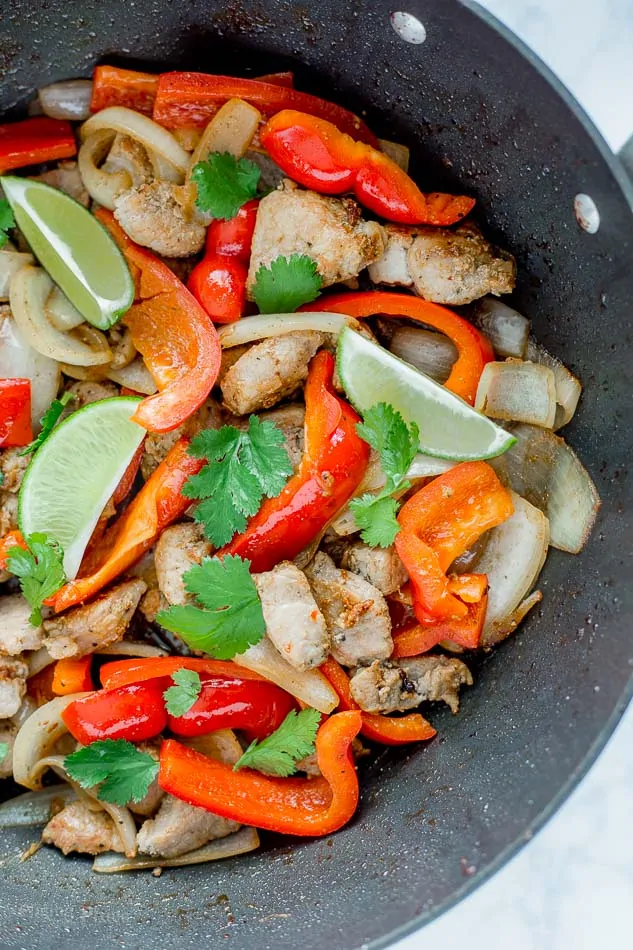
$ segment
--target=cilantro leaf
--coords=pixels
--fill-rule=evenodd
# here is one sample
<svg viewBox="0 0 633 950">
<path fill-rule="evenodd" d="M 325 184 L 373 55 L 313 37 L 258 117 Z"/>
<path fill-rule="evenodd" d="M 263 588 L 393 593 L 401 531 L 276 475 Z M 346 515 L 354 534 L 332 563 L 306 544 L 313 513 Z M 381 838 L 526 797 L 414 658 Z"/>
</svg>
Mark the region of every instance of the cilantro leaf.
<svg viewBox="0 0 633 950">
<path fill-rule="evenodd" d="M 234 771 L 247 767 L 266 773 L 287 777 L 296 771 L 297 762 L 313 752 L 315 748 L 315 741 L 322 713 L 315 709 L 309 708 L 299 712 L 291 711 L 277 730 L 261 742 L 253 741 L 233 767 Z"/>
<path fill-rule="evenodd" d="M 393 544 L 400 529 L 400 526 L 396 518 L 399 503 L 389 495 L 374 495 L 367 493 L 362 496 L 353 500 L 350 504 L 356 523 L 361 530 L 361 536 L 364 542 L 373 547 L 389 547 Z"/>
<path fill-rule="evenodd" d="M 307 255 L 294 254 L 289 258 L 280 256 L 273 260 L 269 267 L 262 265 L 257 271 L 253 288 L 253 297 L 261 313 L 281 313 L 294 312 L 302 305 L 312 301 L 319 295 L 323 281 L 318 271 L 316 262 Z"/>
<path fill-rule="evenodd" d="M 191 709 L 200 693 L 202 684 L 199 674 L 193 670 L 183 668 L 174 672 L 171 676 L 174 685 L 165 690 L 162 697 L 165 699 L 167 712 L 173 716 L 182 716 Z"/>
<path fill-rule="evenodd" d="M 0 762 L 3 762 L 7 756 L 9 752 L 9 743 L 5 742 L 0 742 Z"/>
<path fill-rule="evenodd" d="M 40 420 L 42 428 L 38 436 L 23 450 L 19 454 L 23 456 L 33 453 L 37 450 L 50 435 L 57 424 L 65 408 L 71 400 L 75 398 L 73 394 L 69 392 L 64 392 L 60 399 L 54 399 Z"/>
<path fill-rule="evenodd" d="M 158 613 L 156 620 L 161 626 L 179 635 L 190 648 L 202 651 L 219 659 L 229 659 L 259 642 L 265 634 L 265 623 L 261 604 L 255 584 L 249 570 L 250 562 L 237 556 L 227 555 L 223 559 L 207 557 L 187 571 L 184 576 L 185 585 L 188 592 L 195 595 L 202 608 L 193 605 L 173 606 Z"/>
<path fill-rule="evenodd" d="M 0 200 L 0 249 L 8 242 L 8 236 L 7 232 L 11 229 L 15 227 L 15 221 L 12 209 L 9 203 L 6 199 Z"/>
<path fill-rule="evenodd" d="M 257 165 L 248 159 L 242 158 L 237 159 L 229 153 L 212 152 L 207 160 L 196 164 L 192 170 L 191 177 L 197 188 L 196 204 L 199 209 L 217 219 L 229 220 L 235 217 L 245 203 L 256 196 L 261 171 Z"/>
<path fill-rule="evenodd" d="M 43 617 L 41 609 L 44 601 L 58 591 L 66 581 L 66 577 L 63 566 L 63 552 L 59 544 L 42 533 L 34 533 L 24 538 L 28 548 L 27 551 L 18 546 L 11 547 L 7 552 L 7 569 L 20 579 L 21 592 L 33 610 L 28 621 L 34 626 L 41 626 Z"/>
<path fill-rule="evenodd" d="M 256 416 L 251 416 L 246 431 L 227 425 L 218 430 L 205 430 L 194 437 L 188 451 L 195 457 L 208 459 L 208 464 L 196 475 L 189 478 L 183 487 L 182 494 L 189 499 L 202 499 L 194 514 L 195 519 L 203 525 L 206 537 L 218 548 L 229 542 L 234 534 L 245 529 L 248 518 L 259 510 L 264 496 L 274 497 L 279 494 L 293 470 L 288 454 L 284 446 L 284 435 L 273 423 L 260 421 Z"/>
<path fill-rule="evenodd" d="M 139 802 L 146 794 L 159 769 L 159 764 L 150 754 L 142 752 L 130 742 L 121 739 L 115 740 L 108 739 L 96 741 L 66 756 L 64 764 L 69 776 L 83 788 L 89 788 L 99 784 L 98 799 L 122 806 L 130 801 Z"/>
</svg>

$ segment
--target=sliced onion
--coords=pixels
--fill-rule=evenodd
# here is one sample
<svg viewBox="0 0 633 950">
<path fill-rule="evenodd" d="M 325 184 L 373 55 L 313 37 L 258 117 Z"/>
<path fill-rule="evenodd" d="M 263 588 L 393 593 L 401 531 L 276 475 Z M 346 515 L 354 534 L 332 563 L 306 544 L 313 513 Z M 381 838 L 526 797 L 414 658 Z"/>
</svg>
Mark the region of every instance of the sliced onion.
<svg viewBox="0 0 633 950">
<path fill-rule="evenodd" d="M 7 378 L 13 377 L 26 378 L 31 381 L 31 420 L 34 434 L 39 433 L 41 427 L 40 420 L 46 410 L 57 395 L 61 379 L 59 365 L 56 360 L 44 355 L 30 345 L 11 316 L 0 317 L 0 377 Z"/>
<path fill-rule="evenodd" d="M 544 429 L 523 424 L 508 427 L 518 441 L 503 455 L 493 461 L 493 465 L 504 481 L 547 515 L 550 525 L 552 546 L 570 553 L 579 553 L 588 540 L 601 504 L 597 490 L 590 476 L 573 451 L 563 439 Z"/>
<path fill-rule="evenodd" d="M 554 374 L 550 368 L 536 363 L 512 359 L 502 362 L 490 362 L 486 364 L 480 378 L 475 401 L 475 409 L 492 418 L 503 421 L 514 421 L 523 422 L 552 429 L 556 413 L 556 391 Z"/>
<path fill-rule="evenodd" d="M 63 373 L 73 379 L 82 381 L 99 382 L 108 378 L 109 368 L 109 364 L 103 364 L 100 366 L 84 367 L 86 366 L 76 366 L 62 362 L 59 364 Z"/>
<path fill-rule="evenodd" d="M 111 354 L 108 346 L 94 349 L 72 336 L 55 329 L 47 318 L 45 310 L 47 300 L 54 284 L 44 270 L 27 264 L 17 272 L 11 280 L 10 297 L 11 310 L 21 334 L 32 347 L 42 354 L 58 361 L 78 366 L 92 366 L 109 361 Z"/>
<path fill-rule="evenodd" d="M 113 106 L 100 111 L 87 120 L 80 129 L 80 135 L 83 142 L 94 132 L 108 129 L 131 136 L 145 146 L 150 156 L 155 153 L 165 159 L 179 171 L 179 183 L 182 183 L 189 167 L 190 156 L 179 144 L 171 133 L 146 116 L 122 106 Z"/>
<path fill-rule="evenodd" d="M 25 265 L 34 263 L 34 259 L 30 253 L 22 253 L 12 250 L 7 250 L 5 246 L 0 253 L 0 302 L 9 301 L 10 282 L 13 275 Z"/>
<path fill-rule="evenodd" d="M 301 672 L 292 667 L 278 652 L 270 640 L 266 638 L 234 658 L 235 662 L 246 668 L 259 673 L 303 702 L 325 714 L 332 712 L 338 704 L 338 696 L 323 675 L 316 670 Z"/>
<path fill-rule="evenodd" d="M 408 172 L 410 157 L 410 149 L 402 144 L 388 140 L 382 139 L 378 139 L 380 150 L 395 162 L 404 172 Z"/>
<path fill-rule="evenodd" d="M 75 790 L 68 785 L 53 785 L 39 791 L 30 791 L 4 802 L 0 806 L 0 829 L 35 826 L 47 823 L 50 819 L 52 809 L 57 803 L 66 804 L 76 798 Z"/>
<path fill-rule="evenodd" d="M 100 166 L 106 157 L 116 136 L 116 132 L 111 129 L 101 129 L 88 135 L 78 151 L 78 167 L 83 183 L 91 198 L 103 206 L 112 211 L 114 207 L 115 198 L 132 187 L 132 178 L 128 171 L 124 169 L 113 171 L 104 170 Z"/>
<path fill-rule="evenodd" d="M 178 867 L 204 863 L 240 855 L 254 850 L 259 847 L 260 841 L 257 831 L 250 827 L 244 827 L 236 832 L 223 838 L 214 840 L 198 849 L 178 857 L 168 858 L 153 857 L 144 855 L 130 858 L 116 852 L 107 852 L 96 856 L 92 868 L 98 873 L 116 873 L 126 871 L 149 869 L 160 867 Z"/>
<path fill-rule="evenodd" d="M 38 766 L 39 761 L 49 756 L 58 740 L 68 732 L 61 715 L 65 708 L 73 701 L 89 694 L 85 692 L 66 696 L 57 697 L 39 708 L 26 720 L 16 736 L 13 753 L 13 772 L 15 781 L 32 790 L 41 788 L 42 771 Z"/>
<path fill-rule="evenodd" d="M 184 128 L 174 129 L 172 133 L 182 148 L 189 152 L 193 152 L 193 151 L 200 140 L 202 133 L 200 129 L 191 127 L 186 127 Z"/>
<path fill-rule="evenodd" d="M 411 464 L 407 472 L 407 479 L 413 482 L 417 479 L 435 477 L 448 471 L 460 463 L 418 453 Z"/>
<path fill-rule="evenodd" d="M 41 647 L 41 648 L 30 653 L 27 661 L 29 670 L 28 674 L 28 678 L 36 675 L 52 663 L 54 662 L 46 647 Z"/>
<path fill-rule="evenodd" d="M 57 329 L 63 332 L 68 332 L 78 327 L 85 322 L 84 318 L 64 294 L 59 287 L 54 286 L 45 304 L 45 309 L 46 315 L 50 323 Z"/>
<path fill-rule="evenodd" d="M 246 344 L 263 339 L 297 331 L 311 330 L 338 335 L 344 326 L 349 326 L 359 332 L 366 331 L 355 318 L 343 314 L 316 312 L 263 314 L 245 318 L 219 328 L 218 334 L 223 349 Z"/>
<path fill-rule="evenodd" d="M 148 150 L 148 157 L 153 167 L 154 173 L 156 178 L 179 185 L 183 182 L 183 177 L 180 168 L 176 166 L 159 153 L 154 150 Z"/>
<path fill-rule="evenodd" d="M 38 90 L 38 99 L 44 114 L 49 117 L 56 119 L 65 119 L 73 121 L 82 121 L 90 117 L 90 105 L 92 94 L 92 81 L 84 79 L 75 79 L 51 84 Z"/>
<path fill-rule="evenodd" d="M 484 645 L 492 645 L 507 636 L 516 626 L 516 612 L 536 582 L 546 558 L 549 542 L 549 526 L 547 518 L 536 508 L 520 496 L 513 493 L 514 514 L 506 521 L 490 531 L 486 547 L 477 563 L 477 572 L 487 574 L 489 587 L 488 604 L 482 639 Z"/>
<path fill-rule="evenodd" d="M 442 383 L 448 379 L 451 369 L 457 358 L 457 349 L 450 339 L 443 334 L 417 328 L 403 326 L 396 328 L 392 335 L 389 345 L 391 352 L 435 380 Z"/>
<path fill-rule="evenodd" d="M 474 323 L 486 335 L 497 355 L 504 357 L 513 357 L 521 359 L 526 357 L 530 327 L 530 322 L 523 316 L 494 297 L 485 297 L 475 305 Z"/>
<path fill-rule="evenodd" d="M 549 367 L 554 373 L 556 393 L 556 415 L 553 427 L 555 431 L 570 422 L 574 415 L 582 392 L 582 386 L 580 382 L 562 362 L 534 340 L 529 339 L 527 349 L 527 358 L 532 361 Z"/>
<path fill-rule="evenodd" d="M 198 162 L 206 160 L 211 152 L 229 153 L 237 158 L 244 156 L 250 145 L 262 118 L 261 113 L 251 105 L 241 99 L 233 98 L 226 102 L 218 111 L 208 124 L 194 150 L 190 160 L 190 172 Z"/>
<path fill-rule="evenodd" d="M 109 379 L 121 386 L 127 387 L 135 392 L 147 395 L 152 395 L 157 392 L 157 387 L 155 382 L 144 362 L 141 356 L 137 356 L 129 365 L 119 368 L 109 368 L 106 374 Z"/>
<path fill-rule="evenodd" d="M 526 597 L 510 615 L 505 624 L 494 629 L 483 631 L 482 642 L 482 647 L 491 647 L 497 644 L 514 632 L 532 608 L 542 601 L 543 595 L 540 590 L 536 590 Z"/>
<path fill-rule="evenodd" d="M 218 760 L 230 765 L 234 765 L 242 755 L 243 749 L 234 732 L 229 729 L 224 729 L 194 737 L 184 738 L 179 740 L 185 745 L 207 756 Z"/>
<path fill-rule="evenodd" d="M 96 649 L 95 653 L 99 655 L 140 657 L 149 658 L 167 656 L 167 651 L 153 644 L 148 643 L 123 640 L 105 647 Z"/>
</svg>

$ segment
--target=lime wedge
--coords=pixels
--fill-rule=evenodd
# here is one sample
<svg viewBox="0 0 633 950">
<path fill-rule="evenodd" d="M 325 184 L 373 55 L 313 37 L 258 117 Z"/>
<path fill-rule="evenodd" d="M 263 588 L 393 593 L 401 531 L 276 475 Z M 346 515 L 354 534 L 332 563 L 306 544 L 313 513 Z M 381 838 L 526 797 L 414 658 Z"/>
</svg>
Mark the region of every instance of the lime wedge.
<svg viewBox="0 0 633 950">
<path fill-rule="evenodd" d="M 133 397 L 118 397 L 95 402 L 72 414 L 56 428 L 35 454 L 26 472 L 19 491 L 18 524 L 23 535 L 41 531 L 62 545 L 64 552 L 64 569 L 69 580 L 76 576 L 86 547 L 101 514 L 146 434 L 144 428 L 129 419 L 141 401 Z"/>
<path fill-rule="evenodd" d="M 496 456 L 507 450 L 516 440 L 509 433 L 475 410 L 459 397 L 418 370 L 346 326 L 339 335 L 337 350 L 337 368 L 346 394 L 356 409 L 362 413 L 376 403 L 387 402 L 399 411 L 407 422 L 416 422 L 420 431 L 420 451 L 425 454 L 457 461 L 484 459 Z"/>
<path fill-rule="evenodd" d="M 101 329 L 109 329 L 133 304 L 134 286 L 125 258 L 108 232 L 88 210 L 63 192 L 39 182 L 12 176 L 0 177 L 0 183 L 11 206 L 18 226 L 24 235 L 37 259 L 76 308 L 89 323 Z"/>
</svg>

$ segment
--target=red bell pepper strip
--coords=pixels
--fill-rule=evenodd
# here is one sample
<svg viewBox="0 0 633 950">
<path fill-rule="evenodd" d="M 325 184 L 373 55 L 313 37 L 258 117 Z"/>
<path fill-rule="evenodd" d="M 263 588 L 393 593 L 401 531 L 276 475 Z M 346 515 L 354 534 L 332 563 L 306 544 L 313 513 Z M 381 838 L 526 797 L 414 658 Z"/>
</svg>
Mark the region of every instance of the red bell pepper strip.
<svg viewBox="0 0 633 950">
<path fill-rule="evenodd" d="M 362 726 L 359 712 L 343 712 L 332 715 L 320 726 L 316 741 L 317 760 L 322 778 L 274 778 L 246 769 L 234 772 L 231 766 L 205 756 L 170 739 L 163 742 L 160 754 L 159 784 L 165 791 L 186 802 L 247 825 L 277 832 L 303 836 L 323 836 L 337 831 L 351 819 L 357 807 L 359 795 L 358 781 L 351 753 L 351 742 Z"/>
<path fill-rule="evenodd" d="M 136 282 L 136 301 L 125 315 L 123 322 L 130 329 L 134 345 L 141 354 L 159 389 L 159 393 L 143 400 L 132 418 L 151 432 L 168 432 L 178 427 L 205 401 L 218 376 L 221 358 L 221 346 L 214 326 L 193 296 L 170 269 L 150 252 L 131 241 L 117 223 L 109 210 L 99 209 L 95 215 L 107 227 L 125 255 Z"/>
<path fill-rule="evenodd" d="M 450 310 L 408 294 L 388 291 L 361 291 L 327 295 L 311 305 L 299 309 L 304 310 L 318 306 L 319 310 L 347 314 L 358 319 L 381 314 L 408 318 L 433 327 L 448 336 L 457 348 L 458 356 L 444 385 L 470 404 L 474 404 L 478 383 L 485 364 L 495 359 L 490 342 L 467 321 Z"/>
<path fill-rule="evenodd" d="M 192 271 L 187 286 L 212 320 L 216 323 L 231 323 L 243 317 L 246 306 L 246 284 L 251 247 L 259 202 L 256 198 L 242 206 L 235 217 L 226 221 L 219 219 L 212 221 L 207 231 L 205 257 Z"/>
<path fill-rule="evenodd" d="M 297 707 L 293 697 L 275 684 L 243 679 L 238 675 L 233 677 L 215 676 L 202 673 L 201 678 L 201 689 L 198 697 L 187 712 L 179 716 L 168 715 L 168 727 L 175 735 L 192 737 L 227 728 L 244 730 L 249 741 L 263 739 L 279 728 L 288 714 Z"/>
<path fill-rule="evenodd" d="M 290 177 L 305 187 L 329 195 L 353 191 L 359 202 L 376 214 L 390 221 L 406 224 L 449 226 L 457 222 L 472 210 L 476 201 L 470 197 L 436 193 L 424 194 L 407 174 L 389 156 L 363 141 L 359 141 L 324 118 L 287 108 L 272 117 L 260 133 L 261 144 L 278 166 Z"/>
<path fill-rule="evenodd" d="M 113 688 L 163 677 L 168 677 L 180 669 L 194 670 L 199 673 L 217 677 L 236 678 L 257 682 L 269 683 L 261 674 L 240 667 L 232 661 L 224 661 L 207 658 L 183 657 L 164 657 L 113 661 L 102 665 L 100 672 L 101 682 L 105 688 Z"/>
<path fill-rule="evenodd" d="M 367 738 L 385 745 L 397 745 L 430 740 L 436 735 L 436 731 L 432 725 L 418 713 L 413 713 L 397 718 L 361 712 L 362 724 L 360 732 Z M 359 710 L 360 708 L 353 698 L 347 673 L 331 655 L 319 668 L 339 696 L 341 710 Z"/>
<path fill-rule="evenodd" d="M 47 600 L 46 604 L 58 612 L 92 597 L 135 563 L 154 543 L 166 527 L 181 517 L 191 502 L 180 494 L 186 480 L 201 469 L 203 462 L 192 457 L 187 452 L 189 439 L 181 438 L 148 480 L 124 512 L 107 532 L 103 563 L 91 574 L 69 582 Z"/>
<path fill-rule="evenodd" d="M 485 593 L 479 601 L 467 604 L 467 612 L 465 617 L 459 620 L 449 620 L 431 624 L 410 623 L 398 630 L 393 631 L 394 657 L 410 657 L 425 653 L 443 641 L 451 641 L 467 649 L 477 649 L 481 643 L 481 635 L 486 613 L 488 597 Z"/>
<path fill-rule="evenodd" d="M 404 504 L 398 515 L 401 530 L 395 540 L 396 549 L 409 575 L 416 616 L 421 624 L 437 621 L 462 620 L 468 616 L 467 603 L 459 597 L 460 589 L 465 589 L 468 602 L 472 602 L 473 588 L 482 590 L 482 581 L 462 576 L 451 581 L 445 574 L 452 562 L 467 550 L 484 532 L 506 520 L 514 512 L 510 493 L 502 486 L 494 471 L 486 462 L 464 462 L 432 480 Z"/>
<path fill-rule="evenodd" d="M 73 737 L 84 745 L 98 740 L 111 739 L 124 739 L 134 743 L 157 736 L 164 730 L 167 724 L 167 716 L 163 694 L 166 687 L 166 681 L 156 680 L 148 683 L 136 684 L 111 690 L 100 690 L 69 704 L 62 712 L 62 718 Z"/>
<path fill-rule="evenodd" d="M 151 74 L 107 65 L 95 66 L 93 74 L 93 87 L 90 110 L 94 113 L 112 106 L 124 106 L 151 117 L 158 86 L 159 76 Z"/>
<path fill-rule="evenodd" d="M 9 170 L 60 159 L 69 158 L 76 154 L 77 147 L 72 127 L 68 121 L 38 116 L 15 122 L 0 125 L 0 175 Z"/>
<path fill-rule="evenodd" d="M 31 419 L 31 380 L 23 378 L 6 378 L 0 380 L 0 447 L 27 446 L 33 439 Z"/>
<path fill-rule="evenodd" d="M 285 87 L 290 89 L 294 88 L 294 73 L 291 71 L 284 71 L 280 72 L 261 75 L 256 77 L 257 81 L 264 83 L 269 83 Z"/>
<path fill-rule="evenodd" d="M 309 94 L 274 83 L 257 80 L 189 72 L 173 72 L 161 74 L 153 114 L 154 120 L 168 129 L 187 127 L 204 128 L 222 105 L 231 98 L 239 98 L 251 104 L 266 116 L 271 116 L 283 110 L 293 109 L 328 120 L 339 130 L 354 136 L 361 141 L 376 145 L 377 139 L 360 118 L 338 105 Z"/>
<path fill-rule="evenodd" d="M 369 446 L 357 435 L 356 428 L 359 418 L 351 406 L 335 393 L 332 386 L 334 359 L 327 351 L 321 351 L 311 361 L 305 391 L 305 452 L 298 470 L 277 497 L 267 499 L 258 513 L 251 520 L 245 532 L 237 536 L 219 552 L 219 556 L 230 554 L 250 559 L 252 572 L 268 571 L 282 560 L 293 558 L 309 544 L 353 495 L 365 472 L 369 457 Z"/>
<path fill-rule="evenodd" d="M 7 569 L 7 557 L 12 548 L 19 547 L 25 550 L 29 550 L 21 532 L 17 529 L 13 529 L 3 536 L 0 540 L 0 571 Z"/>
<path fill-rule="evenodd" d="M 71 658 L 59 660 L 55 663 L 52 684 L 52 692 L 56 695 L 68 695 L 80 692 L 92 691 L 95 689 L 92 679 L 91 672 L 92 654 L 77 658 Z"/>
</svg>

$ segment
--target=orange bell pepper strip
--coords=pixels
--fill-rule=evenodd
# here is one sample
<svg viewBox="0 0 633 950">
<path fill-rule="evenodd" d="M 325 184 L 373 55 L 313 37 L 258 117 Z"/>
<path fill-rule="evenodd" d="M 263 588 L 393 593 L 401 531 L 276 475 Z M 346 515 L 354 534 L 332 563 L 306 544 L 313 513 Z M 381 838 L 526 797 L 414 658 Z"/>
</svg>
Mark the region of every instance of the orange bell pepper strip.
<svg viewBox="0 0 633 950">
<path fill-rule="evenodd" d="M 249 79 L 189 72 L 171 72 L 161 74 L 153 114 L 154 120 L 168 129 L 187 127 L 204 128 L 223 104 L 233 98 L 242 99 L 255 107 L 266 116 L 271 116 L 283 110 L 294 109 L 329 121 L 342 132 L 348 133 L 361 141 L 376 145 L 377 139 L 360 118 L 338 105 L 287 86 L 256 79 Z"/>
<path fill-rule="evenodd" d="M 446 308 L 408 294 L 388 291 L 361 291 L 327 295 L 311 305 L 313 310 L 317 305 L 320 311 L 335 312 L 349 315 L 358 319 L 380 314 L 408 318 L 435 328 L 451 339 L 458 351 L 458 357 L 444 386 L 470 404 L 474 404 L 478 385 L 484 366 L 495 358 L 490 342 L 472 324 Z M 299 309 L 310 309 L 307 305 Z"/>
<path fill-rule="evenodd" d="M 384 745 L 399 745 L 419 741 L 431 740 L 436 734 L 435 728 L 418 713 L 411 713 L 405 716 L 395 718 L 361 711 L 362 726 L 360 731 L 362 735 L 369 739 Z M 331 655 L 319 668 L 339 696 L 339 710 L 360 710 L 351 693 L 348 674 Z"/>
<path fill-rule="evenodd" d="M 288 176 L 302 185 L 317 192 L 330 195 L 353 191 L 359 202 L 376 214 L 390 221 L 413 225 L 452 225 L 469 213 L 475 205 L 475 200 L 468 197 L 437 193 L 424 194 L 405 171 L 388 156 L 377 148 L 348 134 L 326 119 L 288 108 L 271 117 L 260 133 L 260 143 L 273 160 Z"/>
<path fill-rule="evenodd" d="M 258 681 L 267 681 L 262 675 L 242 667 L 231 661 L 224 661 L 207 658 L 169 656 L 167 657 L 145 658 L 115 661 L 104 664 L 101 668 L 100 675 L 103 686 L 108 689 L 117 688 L 157 678 L 166 677 L 181 669 L 186 669 L 215 676 L 238 677 L 245 680 Z"/>
<path fill-rule="evenodd" d="M 231 766 L 205 756 L 170 739 L 163 742 L 160 753 L 159 785 L 163 790 L 188 803 L 241 823 L 272 831 L 302 836 L 322 836 L 336 832 L 351 819 L 358 805 L 359 787 L 350 744 L 361 728 L 361 715 L 355 711 L 333 714 L 320 726 L 316 741 L 316 754 L 321 777 L 312 779 L 269 777 L 253 770 L 244 769 L 234 772 Z"/>
<path fill-rule="evenodd" d="M 192 502 L 181 495 L 181 490 L 186 480 L 199 471 L 203 463 L 187 453 L 189 439 L 183 438 L 178 441 L 132 501 L 129 506 L 108 531 L 103 547 L 104 559 L 100 566 L 90 574 L 69 582 L 47 600 L 46 604 L 59 612 L 91 598 L 136 562 L 154 543 L 166 527 L 181 517 Z"/>
<path fill-rule="evenodd" d="M 477 591 L 483 590 L 481 577 L 463 575 L 451 579 L 445 574 L 452 562 L 467 550 L 486 531 L 505 521 L 514 512 L 510 494 L 501 484 L 493 469 L 485 461 L 463 463 L 432 480 L 404 504 L 397 516 L 401 529 L 395 540 L 396 550 L 409 575 L 416 616 L 421 624 L 450 620 L 464 620 L 468 615 L 468 603 L 472 603 Z"/>
<path fill-rule="evenodd" d="M 230 553 L 251 560 L 251 571 L 260 572 L 269 570 L 281 561 L 292 559 L 306 547 L 349 500 L 362 480 L 369 460 L 369 445 L 355 432 L 359 417 L 349 404 L 335 393 L 332 386 L 334 363 L 332 355 L 323 350 L 311 360 L 305 391 L 305 452 L 299 468 L 277 497 L 267 499 L 244 531 L 218 552 L 219 557 Z"/>
<path fill-rule="evenodd" d="M 132 418 L 151 432 L 168 432 L 178 427 L 204 403 L 216 380 L 220 369 L 221 347 L 216 330 L 205 312 L 190 292 L 167 266 L 151 253 L 130 240 L 109 211 L 100 209 L 94 214 L 108 229 L 123 252 L 132 271 L 136 286 L 136 301 L 124 316 L 123 322 L 130 329 L 134 345 L 141 354 L 159 389 L 158 393 L 143 400 Z"/>
<path fill-rule="evenodd" d="M 158 86 L 159 76 L 151 74 L 107 65 L 96 66 L 93 72 L 93 88 L 90 106 L 90 110 L 94 113 L 112 106 L 124 106 L 151 117 Z"/>
<path fill-rule="evenodd" d="M 486 613 L 488 597 L 486 592 L 477 602 L 468 603 L 466 616 L 458 620 L 454 619 L 431 624 L 422 624 L 411 622 L 399 629 L 393 630 L 394 657 L 412 657 L 425 653 L 444 641 L 451 641 L 466 649 L 477 649 L 481 643 L 481 635 Z"/>
<path fill-rule="evenodd" d="M 71 658 L 59 660 L 55 663 L 52 682 L 52 692 L 57 696 L 74 694 L 80 692 L 91 691 L 95 689 L 92 679 L 91 670 L 92 654 L 78 658 Z"/>
<path fill-rule="evenodd" d="M 72 157 L 78 152 L 75 137 L 70 121 L 38 116 L 19 121 L 0 125 L 0 173 L 30 165 Z"/>
<path fill-rule="evenodd" d="M 11 549 L 17 546 L 24 550 L 28 550 L 28 547 L 21 532 L 17 529 L 13 529 L 3 536 L 0 540 L 0 571 L 7 570 L 7 558 Z"/>
</svg>

